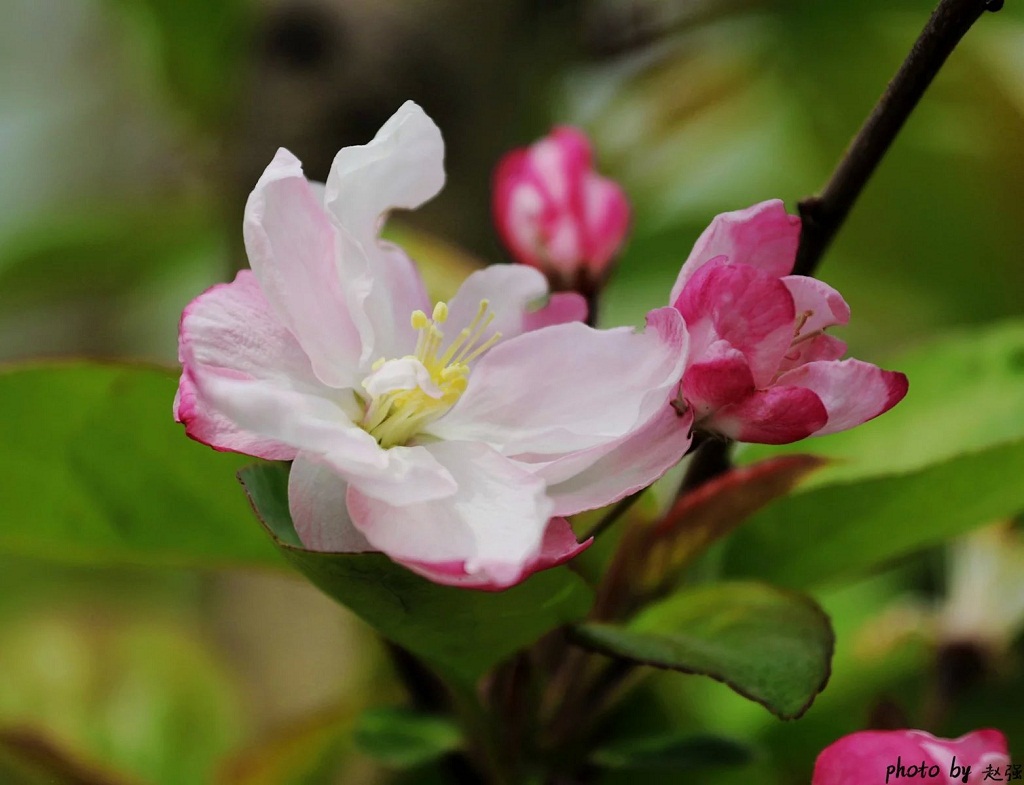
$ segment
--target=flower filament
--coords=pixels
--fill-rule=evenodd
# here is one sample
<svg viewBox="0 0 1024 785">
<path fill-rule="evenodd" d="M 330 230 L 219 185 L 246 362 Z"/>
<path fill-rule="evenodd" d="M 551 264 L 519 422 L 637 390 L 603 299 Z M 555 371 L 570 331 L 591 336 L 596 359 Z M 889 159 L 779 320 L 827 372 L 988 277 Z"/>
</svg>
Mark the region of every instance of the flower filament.
<svg viewBox="0 0 1024 785">
<path fill-rule="evenodd" d="M 473 321 L 460 332 L 442 354 L 444 334 L 440 327 L 448 319 L 448 305 L 442 301 L 436 304 L 430 318 L 421 310 L 413 311 L 410 324 L 419 334 L 414 353 L 398 360 L 378 359 L 372 367 L 373 372 L 362 384 L 371 397 L 360 425 L 385 448 L 405 444 L 425 426 L 447 412 L 456 402 L 467 388 L 471 362 L 488 350 L 501 338 L 501 332 L 495 332 L 485 339 L 484 335 L 496 316 L 489 309 L 489 300 L 481 301 Z M 375 377 L 394 371 L 392 382 L 384 381 L 382 390 Z"/>
</svg>

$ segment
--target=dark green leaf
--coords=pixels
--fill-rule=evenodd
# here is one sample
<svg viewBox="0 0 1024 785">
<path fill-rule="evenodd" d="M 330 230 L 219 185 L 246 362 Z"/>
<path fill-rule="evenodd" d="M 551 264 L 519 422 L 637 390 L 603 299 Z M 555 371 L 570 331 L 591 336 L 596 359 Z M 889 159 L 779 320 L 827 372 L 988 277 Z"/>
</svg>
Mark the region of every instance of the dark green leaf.
<svg viewBox="0 0 1024 785">
<path fill-rule="evenodd" d="M 171 409 L 176 387 L 176 372 L 149 367 L 77 362 L 6 366 L 0 372 L 0 474 L 4 479 L 4 522 L 0 529 L 0 551 L 93 563 L 128 563 L 200 566 L 254 565 L 284 566 L 249 511 L 232 475 L 248 458 L 218 452 L 187 439 L 181 426 L 173 422 Z"/>
<path fill-rule="evenodd" d="M 761 704 L 783 719 L 797 718 L 805 712 L 828 681 L 834 638 L 829 619 L 813 600 L 805 596 L 758 583 L 728 583 L 702 587 L 680 593 L 651 606 L 623 626 L 595 623 L 580 625 L 577 629 L 581 642 L 610 655 L 657 667 L 709 676 L 728 685 L 738 693 Z"/>
<path fill-rule="evenodd" d="M 295 534 L 284 497 L 287 485 L 287 468 L 279 464 L 258 464 L 242 470 L 239 475 L 254 506 L 283 555 L 324 592 L 346 606 L 387 637 L 450 672 L 472 678 L 551 629 L 584 616 L 592 603 L 592 592 L 579 577 L 564 567 L 540 572 L 516 586 L 496 594 L 436 585 L 377 553 L 344 554 L 309 551 L 295 545 Z"/>
<path fill-rule="evenodd" d="M 602 746 L 593 752 L 590 758 L 591 763 L 604 768 L 639 770 L 666 769 L 680 772 L 709 767 L 743 765 L 754 759 L 754 753 L 750 746 L 734 740 L 718 736 L 668 733 L 653 737 L 619 740 Z"/>
<path fill-rule="evenodd" d="M 354 740 L 362 751 L 389 766 L 397 768 L 408 768 L 431 762 L 458 748 L 462 740 L 459 728 L 448 718 L 420 713 L 410 709 L 396 708 L 376 708 L 365 712 L 359 719 L 354 730 Z"/>
<path fill-rule="evenodd" d="M 779 500 L 758 514 L 732 538 L 725 560 L 725 570 L 732 575 L 756 577 L 795 587 L 855 577 L 887 560 L 939 543 L 985 523 L 1015 514 L 1024 508 L 1024 439 L 962 456 L 906 474 L 816 488 Z"/>
</svg>

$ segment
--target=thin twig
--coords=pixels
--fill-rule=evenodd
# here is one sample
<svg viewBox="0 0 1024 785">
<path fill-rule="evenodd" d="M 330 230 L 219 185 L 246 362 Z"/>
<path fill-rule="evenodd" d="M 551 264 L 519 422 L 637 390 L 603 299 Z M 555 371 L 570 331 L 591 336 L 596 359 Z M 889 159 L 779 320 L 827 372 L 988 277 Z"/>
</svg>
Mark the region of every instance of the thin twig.
<svg viewBox="0 0 1024 785">
<path fill-rule="evenodd" d="M 851 144 L 820 195 L 804 199 L 799 205 L 803 226 L 794 274 L 812 275 L 861 192 L 920 99 L 950 54 L 972 25 L 987 11 L 998 11 L 1003 5 L 1002 0 L 941 0 L 907 57 Z"/>
<path fill-rule="evenodd" d="M 595 538 L 605 531 L 630 509 L 639 499 L 646 489 L 642 489 L 618 501 L 581 539 L 584 540 L 594 537 Z"/>
</svg>

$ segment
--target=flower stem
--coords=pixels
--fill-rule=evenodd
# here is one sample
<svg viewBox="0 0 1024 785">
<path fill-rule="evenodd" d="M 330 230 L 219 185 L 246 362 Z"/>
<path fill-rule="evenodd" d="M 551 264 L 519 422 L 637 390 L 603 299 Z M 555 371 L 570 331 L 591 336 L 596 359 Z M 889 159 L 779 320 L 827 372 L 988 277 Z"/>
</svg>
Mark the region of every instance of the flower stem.
<svg viewBox="0 0 1024 785">
<path fill-rule="evenodd" d="M 794 274 L 812 275 L 861 192 L 920 99 L 952 51 L 975 22 L 987 11 L 998 11 L 1003 5 L 1002 0 L 941 0 L 909 54 L 852 142 L 820 195 L 804 199 L 799 204 L 803 225 Z"/>
<path fill-rule="evenodd" d="M 642 489 L 618 501 L 590 530 L 580 537 L 581 540 L 597 537 L 605 531 L 623 515 L 635 504 L 646 489 Z"/>
</svg>

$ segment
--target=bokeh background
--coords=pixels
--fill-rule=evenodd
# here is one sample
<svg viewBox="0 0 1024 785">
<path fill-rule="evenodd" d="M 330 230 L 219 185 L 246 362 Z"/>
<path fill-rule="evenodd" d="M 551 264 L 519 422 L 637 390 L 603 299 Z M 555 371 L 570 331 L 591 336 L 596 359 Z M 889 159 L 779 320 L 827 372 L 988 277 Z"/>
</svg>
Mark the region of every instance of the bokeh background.
<svg viewBox="0 0 1024 785">
<path fill-rule="evenodd" d="M 566 122 L 590 132 L 603 170 L 621 181 L 634 206 L 634 227 L 601 311 L 604 324 L 638 324 L 647 310 L 664 303 L 678 267 L 712 215 L 775 196 L 794 204 L 819 188 L 923 25 L 933 0 L 595 0 L 591 2 L 496 0 L 0 0 L 0 361 L 79 355 L 175 364 L 177 316 L 191 297 L 245 265 L 240 228 L 244 198 L 279 145 L 297 153 L 312 178 L 324 179 L 337 148 L 366 141 L 408 97 L 422 104 L 446 135 L 449 181 L 439 198 L 415 214 L 396 216 L 393 230 L 423 262 L 437 292 L 445 292 L 475 260 L 504 261 L 490 221 L 489 176 L 500 154 Z M 390 773 L 357 750 L 347 733 L 363 707 L 401 700 L 378 644 L 364 626 L 297 578 L 228 570 L 141 569 L 6 548 L 0 555 L 0 728 L 19 744 L 41 746 L 89 770 L 116 769 L 109 782 L 155 785 L 430 782 L 430 772 Z M 843 333 L 853 354 L 883 364 L 940 332 L 1022 314 L 1024 226 L 1024 6 L 1014 2 L 981 20 L 945 68 L 865 192 L 819 272 L 849 299 L 855 320 Z M 932 716 L 948 735 L 990 725 L 1005 729 L 1021 759 L 1024 752 L 1024 548 L 1017 528 L 1005 525 L 901 561 L 870 578 L 820 591 L 840 633 L 833 683 L 803 721 L 784 724 L 720 686 L 685 677 L 654 680 L 634 722 L 657 714 L 755 741 L 761 756 L 743 770 L 706 772 L 700 782 L 807 783 L 816 752 L 843 732 Z"/>
</svg>

